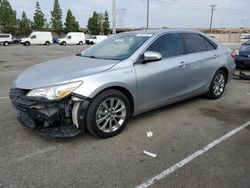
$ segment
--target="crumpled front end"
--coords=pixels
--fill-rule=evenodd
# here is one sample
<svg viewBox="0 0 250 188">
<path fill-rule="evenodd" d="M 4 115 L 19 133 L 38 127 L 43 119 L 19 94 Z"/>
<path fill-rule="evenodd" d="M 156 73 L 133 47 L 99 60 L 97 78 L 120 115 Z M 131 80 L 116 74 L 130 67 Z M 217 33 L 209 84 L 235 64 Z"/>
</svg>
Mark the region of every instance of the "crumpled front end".
<svg viewBox="0 0 250 188">
<path fill-rule="evenodd" d="M 86 108 L 88 102 L 86 99 L 82 99 L 72 95 L 65 98 L 59 101 L 51 101 L 44 99 L 27 97 L 26 95 L 30 90 L 26 90 L 17 88 L 10 89 L 10 99 L 12 104 L 15 108 L 17 112 L 17 118 L 20 123 L 25 127 L 31 128 L 36 131 L 40 134 L 51 137 L 73 137 L 77 135 L 84 130 L 84 116 Z M 81 115 L 79 116 L 78 112 L 81 112 Z"/>
</svg>

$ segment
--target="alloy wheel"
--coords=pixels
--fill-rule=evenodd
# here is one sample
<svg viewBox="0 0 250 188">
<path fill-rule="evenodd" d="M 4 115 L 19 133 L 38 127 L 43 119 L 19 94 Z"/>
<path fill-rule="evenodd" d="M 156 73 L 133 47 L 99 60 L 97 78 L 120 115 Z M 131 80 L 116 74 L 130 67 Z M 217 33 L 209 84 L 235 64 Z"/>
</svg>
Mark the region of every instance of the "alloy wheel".
<svg viewBox="0 0 250 188">
<path fill-rule="evenodd" d="M 110 133 L 115 131 L 120 128 L 123 124 L 126 118 L 127 110 L 125 104 L 121 99 L 115 98 L 108 98 L 108 99 L 101 103 L 97 109 L 96 116 L 96 123 L 98 128 L 102 131 L 106 133 Z"/>
</svg>

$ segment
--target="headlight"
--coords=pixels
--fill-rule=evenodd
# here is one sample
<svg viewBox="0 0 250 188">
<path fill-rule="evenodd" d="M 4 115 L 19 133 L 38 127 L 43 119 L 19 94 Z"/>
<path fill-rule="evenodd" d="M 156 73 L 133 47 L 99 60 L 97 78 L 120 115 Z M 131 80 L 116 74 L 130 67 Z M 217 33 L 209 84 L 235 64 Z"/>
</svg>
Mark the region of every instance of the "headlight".
<svg viewBox="0 0 250 188">
<path fill-rule="evenodd" d="M 67 96 L 81 85 L 83 83 L 80 81 L 76 81 L 78 82 L 73 82 L 71 83 L 58 85 L 49 87 L 43 88 L 34 89 L 27 93 L 27 96 L 30 97 L 40 97 L 45 98 L 49 100 L 56 100 L 61 99 Z"/>
</svg>

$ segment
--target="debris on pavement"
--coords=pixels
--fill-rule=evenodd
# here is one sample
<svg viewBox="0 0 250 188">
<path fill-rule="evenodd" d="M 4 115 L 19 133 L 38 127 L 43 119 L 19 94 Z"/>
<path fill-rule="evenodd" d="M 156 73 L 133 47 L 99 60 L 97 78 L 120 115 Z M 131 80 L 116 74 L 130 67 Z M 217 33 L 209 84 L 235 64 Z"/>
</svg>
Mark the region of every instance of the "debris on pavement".
<svg viewBox="0 0 250 188">
<path fill-rule="evenodd" d="M 153 136 L 153 132 L 152 131 L 148 131 L 147 133 L 147 137 L 152 137 Z"/>
<path fill-rule="evenodd" d="M 154 158 L 158 156 L 155 154 L 144 150 L 143 153 Z"/>
</svg>

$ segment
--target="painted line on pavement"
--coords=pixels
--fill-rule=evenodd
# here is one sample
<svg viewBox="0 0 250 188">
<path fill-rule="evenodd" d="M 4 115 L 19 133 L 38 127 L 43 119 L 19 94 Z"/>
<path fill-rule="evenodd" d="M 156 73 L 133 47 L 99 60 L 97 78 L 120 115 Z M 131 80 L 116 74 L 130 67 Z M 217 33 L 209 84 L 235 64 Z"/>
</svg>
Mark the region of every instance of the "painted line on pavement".
<svg viewBox="0 0 250 188">
<path fill-rule="evenodd" d="M 240 126 L 233 130 L 221 137 L 215 140 L 206 146 L 201 149 L 190 155 L 186 158 L 169 168 L 165 170 L 159 174 L 149 179 L 136 187 L 139 188 L 145 188 L 150 186 L 174 172 L 190 162 L 196 158 L 200 156 L 223 141 L 229 138 L 243 129 L 250 125 L 250 121 L 248 121 L 248 122 Z"/>
</svg>

